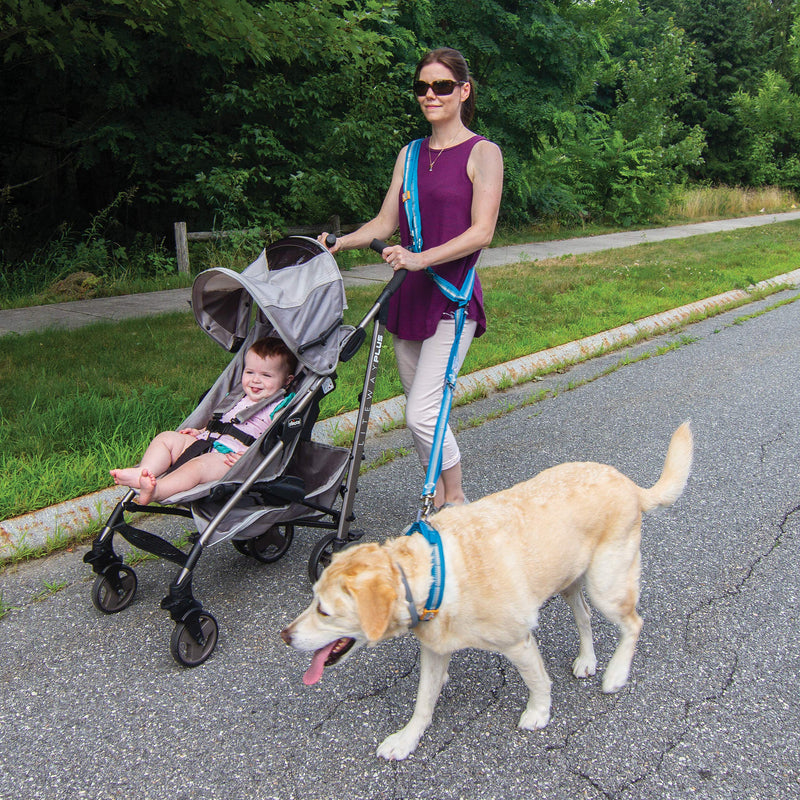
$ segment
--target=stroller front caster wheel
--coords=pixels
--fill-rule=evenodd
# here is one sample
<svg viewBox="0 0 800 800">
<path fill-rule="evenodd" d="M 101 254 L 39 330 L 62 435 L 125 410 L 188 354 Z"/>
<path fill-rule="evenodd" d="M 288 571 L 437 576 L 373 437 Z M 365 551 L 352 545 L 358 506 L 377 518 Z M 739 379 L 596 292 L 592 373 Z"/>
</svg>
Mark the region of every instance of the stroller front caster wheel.
<svg viewBox="0 0 800 800">
<path fill-rule="evenodd" d="M 292 542 L 294 533 L 294 526 L 288 524 L 282 527 L 275 524 L 264 533 L 246 541 L 246 553 L 261 563 L 272 563 L 278 561 L 288 550 Z"/>
<path fill-rule="evenodd" d="M 312 550 L 308 564 L 308 577 L 312 584 L 318 580 L 325 568 L 329 565 L 334 554 L 342 547 L 342 543 L 338 539 L 336 533 L 331 533 L 319 540 Z"/>
<path fill-rule="evenodd" d="M 215 619 L 209 612 L 194 610 L 188 612 L 176 626 L 171 637 L 170 650 L 175 661 L 182 666 L 193 667 L 204 663 L 210 656 L 215 648 L 218 637 L 218 625 Z"/>
<path fill-rule="evenodd" d="M 136 591 L 138 582 L 134 570 L 126 565 L 120 563 L 108 566 L 95 580 L 91 594 L 92 603 L 101 613 L 111 614 L 120 612 L 129 606 L 132 601 Z"/>
</svg>

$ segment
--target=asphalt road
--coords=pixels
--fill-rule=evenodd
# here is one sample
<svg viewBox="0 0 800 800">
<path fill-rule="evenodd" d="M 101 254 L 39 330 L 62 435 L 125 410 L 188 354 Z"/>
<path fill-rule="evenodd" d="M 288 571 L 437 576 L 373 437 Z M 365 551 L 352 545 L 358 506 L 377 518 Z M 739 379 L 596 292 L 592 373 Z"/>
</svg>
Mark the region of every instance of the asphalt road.
<svg viewBox="0 0 800 800">
<path fill-rule="evenodd" d="M 549 800 L 665 798 L 800 798 L 800 619 L 800 392 L 800 301 L 774 307 L 776 302 L 800 297 L 795 290 L 588 363 L 524 388 L 458 410 L 457 417 L 473 424 L 494 410 L 506 413 L 460 431 L 468 494 L 476 497 L 531 476 L 545 467 L 570 459 L 610 462 L 644 486 L 657 480 L 671 433 L 688 416 L 695 434 L 695 465 L 685 493 L 674 507 L 649 515 L 644 523 L 641 613 L 645 620 L 628 687 L 613 697 L 600 693 L 602 669 L 614 648 L 616 632 L 594 614 L 599 673 L 579 682 L 569 672 L 578 642 L 567 606 L 555 598 L 542 611 L 538 639 L 553 682 L 552 722 L 541 732 L 521 732 L 515 727 L 526 700 L 522 680 L 501 656 L 471 650 L 456 654 L 431 727 L 409 761 L 389 765 L 373 755 L 380 741 L 407 721 L 416 691 L 418 648 L 410 636 L 361 651 L 311 689 L 300 680 L 309 660 L 284 646 L 277 634 L 310 600 L 305 563 L 319 533 L 301 530 L 286 558 L 273 566 L 256 564 L 226 544 L 207 550 L 195 574 L 195 593 L 220 622 L 220 642 L 209 662 L 195 669 L 178 668 L 168 652 L 172 624 L 159 605 L 176 568 L 154 560 L 136 566 L 140 587 L 131 608 L 116 616 L 100 615 L 90 603 L 91 571 L 81 561 L 85 548 L 20 566 L 0 575 L 2 605 L 14 608 L 0 620 L 0 797 L 5 799 L 94 800 L 333 799 L 545 798 Z M 367 472 L 361 479 L 356 511 L 370 538 L 385 539 L 413 520 L 423 476 L 414 455 Z M 371 452 L 408 443 L 405 431 L 370 442 Z M 539 402 L 521 405 L 521 400 L 544 389 L 558 390 Z"/>
</svg>

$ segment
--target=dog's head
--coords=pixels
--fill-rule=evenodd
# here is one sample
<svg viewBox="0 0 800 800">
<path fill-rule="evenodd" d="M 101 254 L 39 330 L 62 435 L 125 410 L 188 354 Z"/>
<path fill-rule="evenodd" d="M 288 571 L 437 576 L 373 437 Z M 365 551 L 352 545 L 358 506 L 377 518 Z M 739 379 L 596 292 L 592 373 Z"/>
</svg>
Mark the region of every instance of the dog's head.
<svg viewBox="0 0 800 800">
<path fill-rule="evenodd" d="M 325 667 L 341 662 L 356 649 L 366 644 L 371 645 L 405 632 L 408 628 L 398 592 L 399 572 L 384 549 L 377 544 L 369 543 L 354 546 L 336 554 L 313 588 L 314 595 L 311 604 L 280 634 L 286 643 L 299 650 L 314 653 L 311 665 L 304 677 L 304 682 L 310 686 L 320 680 Z"/>
</svg>

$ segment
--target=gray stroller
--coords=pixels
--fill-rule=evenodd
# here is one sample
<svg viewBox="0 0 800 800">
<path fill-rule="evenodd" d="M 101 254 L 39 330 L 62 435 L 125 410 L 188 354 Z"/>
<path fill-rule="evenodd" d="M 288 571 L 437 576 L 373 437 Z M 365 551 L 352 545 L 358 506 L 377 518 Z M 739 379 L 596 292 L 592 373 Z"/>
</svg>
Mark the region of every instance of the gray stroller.
<svg viewBox="0 0 800 800">
<path fill-rule="evenodd" d="M 394 276 L 358 327 L 342 325 L 346 294 L 334 257 L 313 238 L 292 237 L 270 244 L 246 270 L 209 269 L 196 277 L 192 291 L 192 307 L 199 326 L 219 344 L 236 355 L 193 411 L 178 428 L 210 426 L 232 405 L 230 398 L 240 386 L 244 355 L 251 343 L 265 336 L 279 336 L 298 359 L 297 373 L 289 389 L 291 400 L 275 414 L 271 424 L 218 482 L 201 485 L 151 506 L 136 503 L 136 490 L 130 490 L 117 505 L 84 559 L 97 575 L 92 590 L 92 602 L 101 613 L 115 614 L 129 607 L 137 589 L 136 573 L 114 552 L 113 537 L 118 534 L 139 549 L 176 563 L 181 568 L 161 604 L 175 622 L 170 648 L 175 661 L 187 667 L 202 664 L 215 649 L 219 624 L 192 594 L 193 571 L 205 547 L 229 540 L 242 553 L 267 564 L 278 560 L 288 551 L 296 526 L 330 530 L 313 548 L 307 568 L 313 582 L 329 562 L 334 552 L 361 535 L 350 530 L 354 500 L 385 328 L 386 304 L 405 276 L 404 270 Z M 349 449 L 313 442 L 311 435 L 321 398 L 335 389 L 337 364 L 352 357 L 366 340 L 366 329 L 372 322 L 373 332 L 353 444 Z M 125 514 L 171 514 L 191 519 L 196 530 L 184 550 L 162 537 L 126 522 Z M 384 245 L 376 240 L 372 247 L 380 252 Z"/>
</svg>

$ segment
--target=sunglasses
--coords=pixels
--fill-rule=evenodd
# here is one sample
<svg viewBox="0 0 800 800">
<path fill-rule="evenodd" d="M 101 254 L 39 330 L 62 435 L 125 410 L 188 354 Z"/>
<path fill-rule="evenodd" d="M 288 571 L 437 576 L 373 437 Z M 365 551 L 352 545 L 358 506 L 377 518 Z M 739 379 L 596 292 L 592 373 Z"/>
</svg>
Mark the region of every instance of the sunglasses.
<svg viewBox="0 0 800 800">
<path fill-rule="evenodd" d="M 426 95 L 431 88 L 436 96 L 444 96 L 451 95 L 456 87 L 464 84 L 466 82 L 446 79 L 436 80 L 431 83 L 419 80 L 415 81 L 412 86 L 415 95 L 421 97 Z"/>
</svg>

